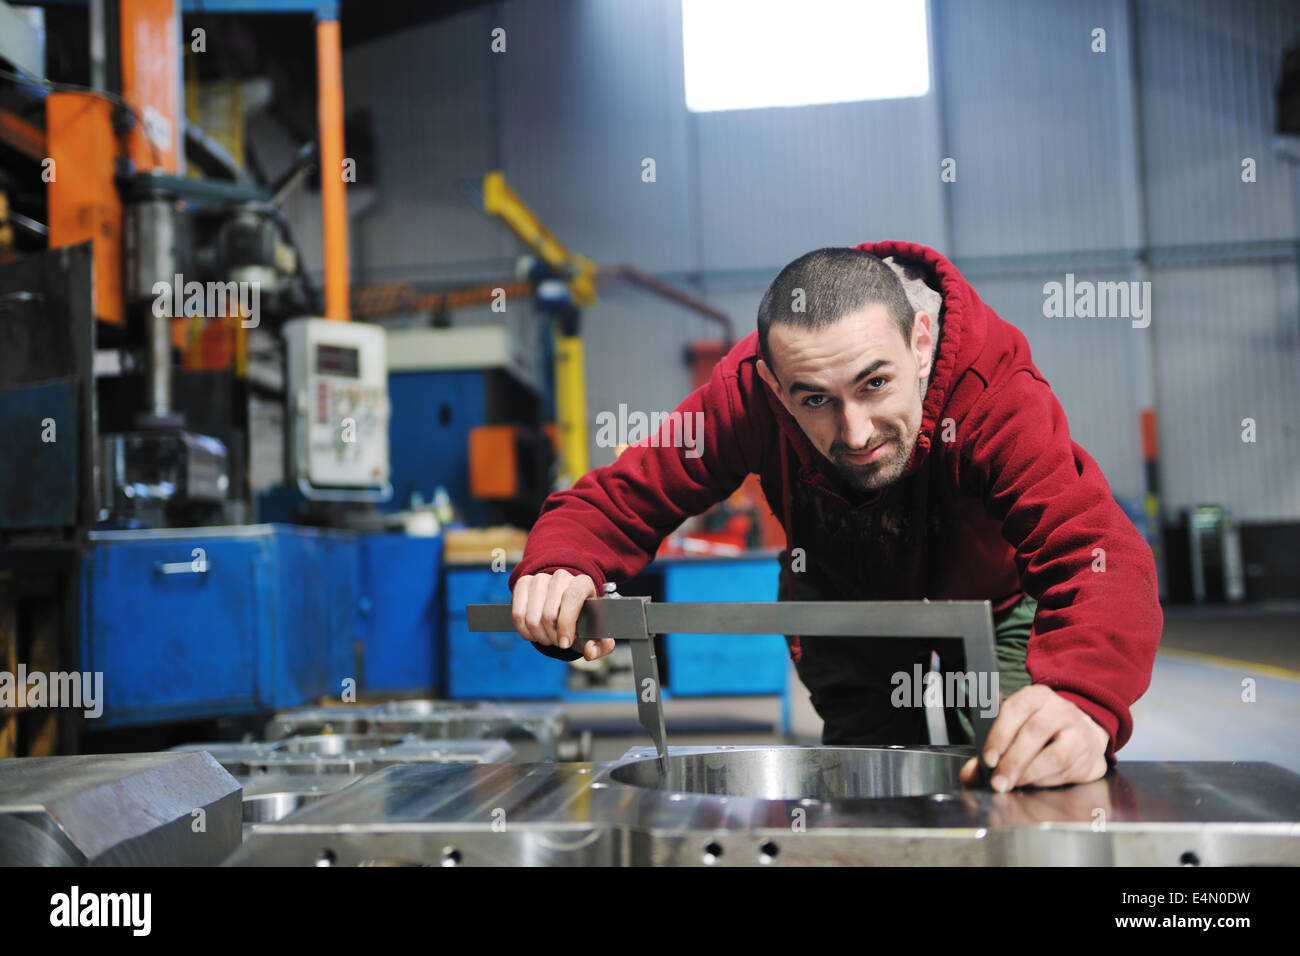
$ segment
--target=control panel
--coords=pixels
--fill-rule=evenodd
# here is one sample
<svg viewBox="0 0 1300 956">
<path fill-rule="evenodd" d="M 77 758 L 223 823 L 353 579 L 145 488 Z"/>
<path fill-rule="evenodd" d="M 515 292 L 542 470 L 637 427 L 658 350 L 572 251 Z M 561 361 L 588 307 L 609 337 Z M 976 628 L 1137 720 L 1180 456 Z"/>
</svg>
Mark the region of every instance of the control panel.
<svg viewBox="0 0 1300 956">
<path fill-rule="evenodd" d="M 390 410 L 387 382 L 387 345 L 385 328 L 376 325 L 304 317 L 285 323 L 288 474 L 307 499 L 383 501 L 390 495 L 388 429 Z"/>
</svg>

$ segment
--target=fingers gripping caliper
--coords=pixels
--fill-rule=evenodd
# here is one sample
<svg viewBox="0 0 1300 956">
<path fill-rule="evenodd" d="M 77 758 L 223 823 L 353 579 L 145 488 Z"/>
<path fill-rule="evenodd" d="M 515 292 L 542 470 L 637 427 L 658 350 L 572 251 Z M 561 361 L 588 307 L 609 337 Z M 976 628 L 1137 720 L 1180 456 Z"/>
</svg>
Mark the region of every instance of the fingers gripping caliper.
<svg viewBox="0 0 1300 956">
<path fill-rule="evenodd" d="M 649 599 L 645 597 L 626 597 L 613 594 L 606 597 L 588 599 L 577 620 L 575 647 L 581 647 L 584 641 L 610 638 L 630 641 L 638 717 L 641 724 L 655 743 L 662 769 L 666 772 L 667 746 L 659 669 L 647 613 Z M 514 631 L 510 605 L 467 605 L 468 630 L 489 632 Z"/>
<path fill-rule="evenodd" d="M 630 641 L 639 720 L 656 745 L 662 769 L 666 770 L 667 749 L 660 678 L 653 640 L 655 634 L 794 634 L 888 639 L 913 638 L 961 640 L 968 675 L 998 675 L 991 607 L 988 601 L 923 601 L 889 602 L 831 601 L 672 603 L 655 604 L 645 597 L 611 596 L 587 599 L 578 617 L 575 647 L 588 640 L 608 638 Z M 476 632 L 514 632 L 510 605 L 467 605 L 468 630 Z M 972 704 L 969 715 L 974 734 L 975 753 L 982 756 L 1000 701 L 992 700 L 985 709 Z M 987 786 L 989 776 L 983 760 L 978 761 L 980 781 Z"/>
</svg>

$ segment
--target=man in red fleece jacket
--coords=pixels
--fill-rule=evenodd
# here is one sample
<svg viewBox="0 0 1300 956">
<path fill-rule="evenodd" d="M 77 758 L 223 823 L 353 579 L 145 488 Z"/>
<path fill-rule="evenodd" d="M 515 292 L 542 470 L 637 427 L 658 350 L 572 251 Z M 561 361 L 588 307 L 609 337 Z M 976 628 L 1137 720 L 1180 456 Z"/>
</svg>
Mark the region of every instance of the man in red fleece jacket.
<svg viewBox="0 0 1300 956">
<path fill-rule="evenodd" d="M 894 600 L 991 600 L 994 609 L 1002 690 L 1006 692 L 983 753 L 996 790 L 1086 782 L 1100 778 L 1133 731 L 1129 707 L 1148 687 L 1162 624 L 1152 552 L 1115 502 L 1099 466 L 1070 438 L 1065 414 L 1032 359 L 1025 337 L 986 306 L 950 262 L 924 245 L 891 241 L 811 252 L 784 268 L 762 298 L 756 330 L 729 350 L 707 384 L 686 397 L 655 441 L 637 442 L 613 462 L 548 498 L 511 579 L 515 627 L 549 657 L 595 659 L 612 651 L 613 641 L 587 641 L 582 654 L 571 648 L 579 609 L 609 581 L 627 581 L 651 561 L 661 541 L 683 521 L 729 496 L 751 472 L 759 475 L 764 495 L 787 533 L 781 586 L 783 599 Z M 908 673 L 917 648 L 839 638 L 788 636 L 793 660 L 825 725 L 825 743 L 924 743 L 923 717 L 889 704 L 891 674 Z M 917 308 L 899 274 L 942 303 L 937 309 Z M 679 424 L 702 412 L 703 434 L 692 437 Z M 1033 627 L 1016 652 L 1015 619 Z M 963 770 L 963 780 L 974 779 L 975 758 Z"/>
</svg>

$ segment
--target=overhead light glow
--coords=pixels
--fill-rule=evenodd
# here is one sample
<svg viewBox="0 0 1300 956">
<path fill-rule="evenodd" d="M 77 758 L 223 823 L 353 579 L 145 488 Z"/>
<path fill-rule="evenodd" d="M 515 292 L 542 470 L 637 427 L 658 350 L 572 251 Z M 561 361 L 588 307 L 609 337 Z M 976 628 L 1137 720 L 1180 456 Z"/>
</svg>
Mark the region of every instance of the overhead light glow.
<svg viewBox="0 0 1300 956">
<path fill-rule="evenodd" d="M 682 0 L 682 18 L 686 106 L 693 112 L 702 112 L 923 96 L 930 91 L 926 0 Z"/>
</svg>

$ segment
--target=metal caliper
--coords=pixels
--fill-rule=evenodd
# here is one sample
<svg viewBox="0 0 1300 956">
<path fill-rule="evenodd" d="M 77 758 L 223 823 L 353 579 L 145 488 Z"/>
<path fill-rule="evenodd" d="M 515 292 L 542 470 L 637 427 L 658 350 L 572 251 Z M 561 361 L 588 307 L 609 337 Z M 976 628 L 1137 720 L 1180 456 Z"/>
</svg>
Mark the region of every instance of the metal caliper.
<svg viewBox="0 0 1300 956">
<path fill-rule="evenodd" d="M 903 602 L 835 601 L 679 603 L 656 604 L 647 597 L 611 596 L 587 599 L 577 621 L 575 646 L 586 640 L 610 638 L 630 641 L 639 721 L 655 743 L 662 771 L 667 772 L 667 748 L 660 678 L 653 639 L 656 634 L 789 634 L 855 637 L 869 639 L 929 638 L 961 641 L 964 652 L 969 700 L 975 696 L 973 686 L 997 686 L 991 681 L 979 682 L 979 675 L 998 674 L 991 607 L 988 601 L 907 601 Z M 515 632 L 510 605 L 466 605 L 468 629 L 474 632 Z M 991 702 L 991 715 L 974 700 L 968 713 L 974 732 L 975 753 L 981 756 L 1001 700 Z M 979 760 L 980 783 L 988 785 L 988 768 Z"/>
</svg>

